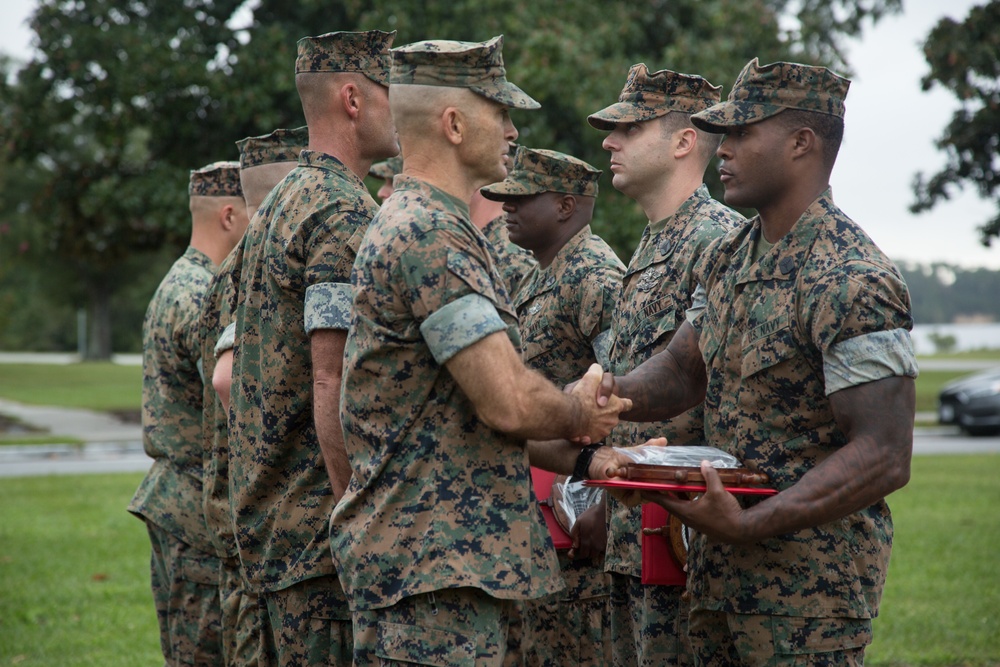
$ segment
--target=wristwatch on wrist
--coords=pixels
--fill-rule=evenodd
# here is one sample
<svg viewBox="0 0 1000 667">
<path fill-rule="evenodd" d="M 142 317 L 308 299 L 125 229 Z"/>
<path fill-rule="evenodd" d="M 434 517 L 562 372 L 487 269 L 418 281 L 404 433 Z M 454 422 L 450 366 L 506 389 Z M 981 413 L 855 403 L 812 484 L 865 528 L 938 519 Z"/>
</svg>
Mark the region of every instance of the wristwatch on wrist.
<svg viewBox="0 0 1000 667">
<path fill-rule="evenodd" d="M 570 481 L 575 482 L 583 480 L 590 479 L 589 472 L 589 467 L 595 453 L 602 445 L 601 443 L 586 446 L 581 448 L 576 460 L 572 476 Z"/>
</svg>

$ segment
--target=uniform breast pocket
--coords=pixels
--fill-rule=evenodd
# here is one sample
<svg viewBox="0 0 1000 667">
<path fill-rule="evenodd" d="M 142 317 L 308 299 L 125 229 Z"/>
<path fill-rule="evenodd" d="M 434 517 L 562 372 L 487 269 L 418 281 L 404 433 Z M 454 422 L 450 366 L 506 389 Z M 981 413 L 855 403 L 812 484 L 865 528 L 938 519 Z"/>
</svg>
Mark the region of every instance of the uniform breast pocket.
<svg viewBox="0 0 1000 667">
<path fill-rule="evenodd" d="M 545 359 L 551 354 L 558 343 L 551 335 L 547 335 L 547 331 L 526 331 L 524 334 L 523 345 L 525 362 L 534 367 L 537 367 L 536 363 Z"/>
<path fill-rule="evenodd" d="M 654 312 L 648 319 L 643 319 L 629 330 L 631 356 L 638 361 L 644 361 L 667 345 L 680 324 L 677 320 L 677 311 L 672 304 L 664 304 L 661 300 L 662 308 Z"/>
<path fill-rule="evenodd" d="M 795 341 L 791 328 L 785 327 L 765 337 L 755 340 L 744 347 L 741 371 L 742 378 L 747 379 L 769 369 L 775 369 L 780 365 L 786 362 L 793 361 L 797 358 L 801 359 L 800 351 Z"/>
</svg>

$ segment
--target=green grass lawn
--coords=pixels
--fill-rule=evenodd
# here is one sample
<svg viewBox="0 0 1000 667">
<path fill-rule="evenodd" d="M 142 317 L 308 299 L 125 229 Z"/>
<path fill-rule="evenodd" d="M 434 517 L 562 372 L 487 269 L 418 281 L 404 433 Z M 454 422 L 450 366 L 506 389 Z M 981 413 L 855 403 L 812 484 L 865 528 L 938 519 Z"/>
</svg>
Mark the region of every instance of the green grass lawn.
<svg viewBox="0 0 1000 667">
<path fill-rule="evenodd" d="M 967 456 L 915 456 L 910 484 L 889 498 L 895 521 L 895 542 L 881 614 L 875 622 L 875 641 L 868 653 L 867 664 L 940 666 L 1000 664 L 1000 579 L 997 550 L 1000 545 L 1000 521 L 997 514 L 1000 503 L 1000 454 Z"/>
<path fill-rule="evenodd" d="M 143 474 L 118 474 L 0 479 L 0 605 L 0 665 L 68 667 L 128 667 L 163 664 L 149 582 L 149 543 L 144 523 L 124 511 Z"/>
<path fill-rule="evenodd" d="M 86 362 L 65 365 L 45 364 L 0 364 L 0 397 L 27 404 L 42 405 L 53 405 L 101 410 L 133 410 L 139 408 L 141 403 L 142 367 L 132 365 L 119 365 L 108 362 Z"/>
<path fill-rule="evenodd" d="M 144 526 L 124 510 L 141 477 L 141 473 L 0 480 L 0 663 L 0 667 L 9 665 L 67 667 L 83 666 L 124 667 L 162 663 L 148 577 L 149 546 Z M 995 509 L 1000 501 L 1000 455 L 917 456 L 910 484 L 890 498 L 896 525 L 894 550 L 880 617 L 875 622 L 875 639 L 866 656 L 868 665 L 928 667 L 1000 665 L 1000 576 L 996 567 L 1000 528 Z"/>
</svg>

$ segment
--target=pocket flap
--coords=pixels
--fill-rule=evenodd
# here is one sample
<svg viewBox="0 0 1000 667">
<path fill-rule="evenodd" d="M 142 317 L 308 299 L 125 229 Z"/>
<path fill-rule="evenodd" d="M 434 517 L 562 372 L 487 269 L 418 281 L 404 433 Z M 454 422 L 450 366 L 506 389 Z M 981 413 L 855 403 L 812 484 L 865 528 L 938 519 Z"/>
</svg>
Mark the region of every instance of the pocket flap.
<svg viewBox="0 0 1000 667">
<path fill-rule="evenodd" d="M 217 586 L 219 584 L 221 564 L 219 560 L 211 556 L 203 558 L 198 558 L 182 557 L 178 559 L 179 578 L 197 584 Z"/>
<path fill-rule="evenodd" d="M 636 353 L 646 349 L 662 341 L 664 337 L 676 331 L 680 325 L 676 316 L 676 310 L 669 299 L 664 298 L 644 306 L 641 320 L 630 330 L 629 335 L 632 341 L 632 351 Z"/>
<path fill-rule="evenodd" d="M 742 378 L 747 378 L 761 371 L 774 366 L 784 361 L 794 358 L 800 354 L 791 328 L 787 326 L 761 338 L 756 339 L 744 346 L 741 373 Z"/>
<path fill-rule="evenodd" d="M 499 311 L 505 312 L 516 319 L 516 312 L 509 299 L 503 298 L 497 293 L 493 278 L 485 267 L 479 265 L 467 255 L 450 248 L 447 255 L 447 267 L 448 271 L 463 281 L 473 291 L 483 296 L 493 303 L 495 308 Z"/>
<path fill-rule="evenodd" d="M 378 626 L 379 643 L 375 654 L 380 658 L 438 667 L 474 667 L 477 647 L 476 637 L 448 631 L 394 623 L 381 622 Z"/>
</svg>

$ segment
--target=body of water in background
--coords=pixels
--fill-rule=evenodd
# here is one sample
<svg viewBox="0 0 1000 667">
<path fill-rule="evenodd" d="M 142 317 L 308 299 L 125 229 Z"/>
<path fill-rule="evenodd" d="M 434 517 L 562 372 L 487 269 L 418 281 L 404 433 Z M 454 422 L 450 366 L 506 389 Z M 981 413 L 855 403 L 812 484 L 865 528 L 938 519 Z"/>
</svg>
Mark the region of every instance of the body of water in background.
<svg viewBox="0 0 1000 667">
<path fill-rule="evenodd" d="M 932 334 L 943 336 L 954 336 L 956 340 L 955 352 L 983 349 L 1000 349 L 1000 323 L 992 323 L 976 324 L 916 324 L 911 333 L 917 355 L 934 354 L 938 350 L 930 338 Z"/>
</svg>

